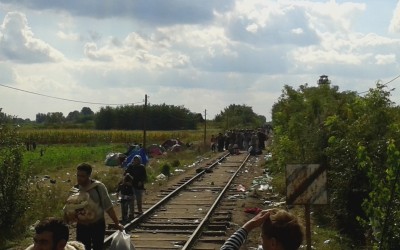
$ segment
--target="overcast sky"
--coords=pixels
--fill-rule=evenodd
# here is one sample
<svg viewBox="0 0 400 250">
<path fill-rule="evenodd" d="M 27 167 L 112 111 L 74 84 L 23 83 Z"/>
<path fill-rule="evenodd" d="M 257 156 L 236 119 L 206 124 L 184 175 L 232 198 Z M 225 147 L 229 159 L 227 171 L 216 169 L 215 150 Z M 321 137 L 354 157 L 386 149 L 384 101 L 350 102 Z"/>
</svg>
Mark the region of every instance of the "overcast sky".
<svg viewBox="0 0 400 250">
<path fill-rule="evenodd" d="M 256 113 L 271 118 L 271 107 L 278 99 L 285 84 L 295 87 L 305 83 L 315 87 L 320 75 L 328 75 L 333 85 L 339 86 L 340 91 L 366 91 L 380 80 L 385 83 L 400 75 L 400 2 L 396 0 L 310 1 L 291 0 L 202 0 L 196 1 L 176 0 L 0 0 L 0 84 L 6 86 L 0 86 L 0 108 L 7 114 L 34 120 L 37 113 L 60 112 L 67 116 L 69 112 L 89 107 L 95 112 L 108 104 L 143 104 L 146 93 L 150 104 L 182 105 L 193 112 L 202 113 L 207 109 L 207 118 L 212 118 L 231 104 L 251 106 Z M 391 99 L 397 103 L 400 96 L 400 78 L 388 84 L 395 89 Z M 99 105 L 61 100 L 27 93 L 16 89 L 64 99 L 103 104 Z"/>
</svg>

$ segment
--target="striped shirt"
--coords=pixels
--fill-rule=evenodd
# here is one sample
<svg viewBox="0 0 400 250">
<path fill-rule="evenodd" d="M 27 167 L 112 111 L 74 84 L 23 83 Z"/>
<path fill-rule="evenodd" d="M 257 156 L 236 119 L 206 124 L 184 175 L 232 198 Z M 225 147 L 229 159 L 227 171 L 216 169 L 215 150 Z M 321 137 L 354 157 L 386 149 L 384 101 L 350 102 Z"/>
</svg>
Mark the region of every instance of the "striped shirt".
<svg viewBox="0 0 400 250">
<path fill-rule="evenodd" d="M 242 245 L 245 241 L 247 239 L 248 233 L 244 228 L 240 228 L 228 239 L 226 241 L 222 247 L 221 246 L 220 250 L 239 250 Z"/>
</svg>

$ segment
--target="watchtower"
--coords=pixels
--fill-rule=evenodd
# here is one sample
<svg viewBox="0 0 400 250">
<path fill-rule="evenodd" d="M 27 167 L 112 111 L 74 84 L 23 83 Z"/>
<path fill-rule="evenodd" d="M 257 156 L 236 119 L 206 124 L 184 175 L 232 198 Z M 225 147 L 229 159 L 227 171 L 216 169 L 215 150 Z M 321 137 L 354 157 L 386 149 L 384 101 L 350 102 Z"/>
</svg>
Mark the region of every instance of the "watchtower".
<svg viewBox="0 0 400 250">
<path fill-rule="evenodd" d="M 329 80 L 327 75 L 321 75 L 318 81 L 318 85 L 322 85 L 326 84 L 329 85 L 331 83 L 330 80 Z"/>
</svg>

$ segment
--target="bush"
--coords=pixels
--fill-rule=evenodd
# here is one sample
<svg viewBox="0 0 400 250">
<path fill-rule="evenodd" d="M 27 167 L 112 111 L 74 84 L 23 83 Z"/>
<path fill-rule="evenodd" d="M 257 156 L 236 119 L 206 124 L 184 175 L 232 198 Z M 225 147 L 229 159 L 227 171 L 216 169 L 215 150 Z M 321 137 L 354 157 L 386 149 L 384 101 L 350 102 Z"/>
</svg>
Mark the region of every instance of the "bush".
<svg viewBox="0 0 400 250">
<path fill-rule="evenodd" d="M 21 224 L 21 219 L 27 209 L 29 201 L 28 193 L 28 186 L 29 188 L 27 171 L 23 169 L 23 159 L 22 154 L 23 146 L 22 142 L 17 133 L 17 128 L 9 124 L 0 124 L 0 207 L 0 247 L 5 243 L 5 236 L 12 237 L 16 235 L 19 231 L 16 226 Z"/>
<path fill-rule="evenodd" d="M 170 165 L 166 163 L 167 164 L 165 164 L 161 167 L 160 172 L 169 178 L 171 174 L 171 169 Z"/>
</svg>

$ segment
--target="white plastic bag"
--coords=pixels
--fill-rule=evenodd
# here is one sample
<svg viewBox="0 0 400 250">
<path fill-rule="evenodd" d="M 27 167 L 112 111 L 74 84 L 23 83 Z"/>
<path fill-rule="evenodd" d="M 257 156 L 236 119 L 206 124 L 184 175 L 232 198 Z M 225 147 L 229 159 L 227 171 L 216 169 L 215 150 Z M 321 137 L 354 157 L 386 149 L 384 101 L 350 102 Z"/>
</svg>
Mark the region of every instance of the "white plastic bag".
<svg viewBox="0 0 400 250">
<path fill-rule="evenodd" d="M 82 191 L 83 192 L 74 193 L 68 198 L 65 205 L 63 209 L 64 211 L 65 218 L 67 222 L 72 223 L 77 221 L 83 224 L 87 224 L 95 222 L 98 218 L 98 214 L 103 211 L 99 207 L 90 197 L 89 193 Z"/>
<path fill-rule="evenodd" d="M 135 250 L 135 248 L 133 244 L 130 239 L 130 235 L 128 234 L 124 231 L 118 231 L 114 236 L 110 246 L 109 250 Z"/>
</svg>

